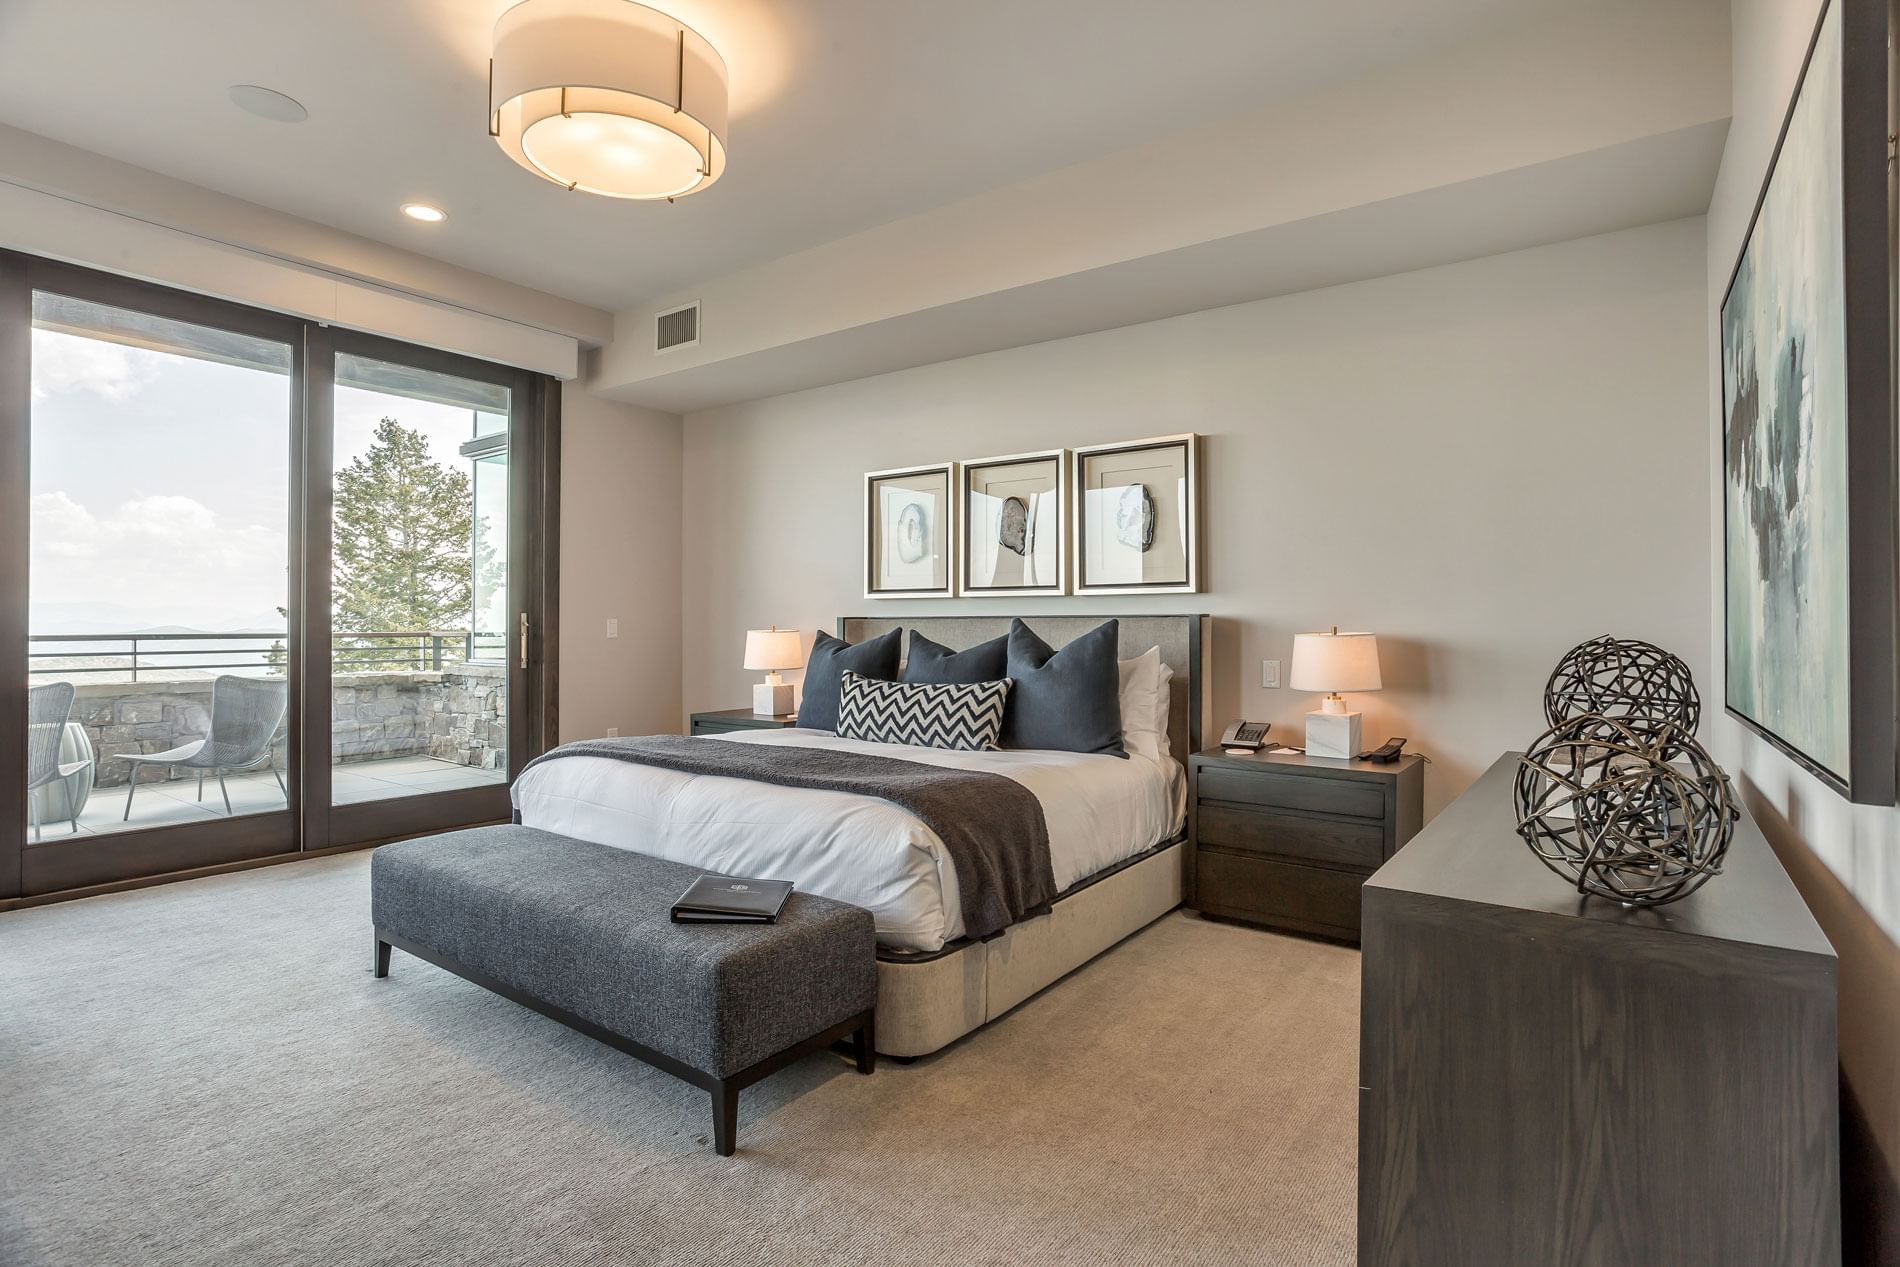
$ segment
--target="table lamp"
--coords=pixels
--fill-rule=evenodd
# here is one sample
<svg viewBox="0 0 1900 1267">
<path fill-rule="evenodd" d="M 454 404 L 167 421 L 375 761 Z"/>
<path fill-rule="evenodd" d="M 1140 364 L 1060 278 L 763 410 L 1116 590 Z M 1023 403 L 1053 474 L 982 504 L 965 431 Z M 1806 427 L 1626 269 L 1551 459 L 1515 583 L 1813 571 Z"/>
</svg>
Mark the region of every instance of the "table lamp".
<svg viewBox="0 0 1900 1267">
<path fill-rule="evenodd" d="M 1339 692 L 1379 690 L 1382 686 L 1375 634 L 1364 632 L 1341 633 L 1335 626 L 1330 633 L 1300 633 L 1295 638 L 1289 684 L 1296 691 L 1327 692 L 1320 711 L 1306 714 L 1306 751 L 1308 756 L 1351 759 L 1361 750 L 1361 714 L 1349 711 Z"/>
<path fill-rule="evenodd" d="M 767 670 L 766 680 L 754 686 L 753 713 L 760 715 L 783 715 L 793 712 L 793 687 L 781 679 L 778 670 L 800 668 L 803 663 L 801 634 L 796 630 L 779 630 L 774 626 L 768 630 L 747 630 L 744 663 L 746 670 Z"/>
</svg>

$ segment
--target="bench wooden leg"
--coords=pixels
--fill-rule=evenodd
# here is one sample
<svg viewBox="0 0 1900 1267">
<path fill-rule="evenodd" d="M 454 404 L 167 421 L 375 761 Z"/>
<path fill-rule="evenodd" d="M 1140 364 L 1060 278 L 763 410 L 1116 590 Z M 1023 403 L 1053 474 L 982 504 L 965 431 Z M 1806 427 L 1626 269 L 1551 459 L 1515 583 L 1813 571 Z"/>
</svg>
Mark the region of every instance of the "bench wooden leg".
<svg viewBox="0 0 1900 1267">
<path fill-rule="evenodd" d="M 736 1147 L 737 1110 L 740 1091 L 731 1081 L 723 1081 L 710 1090 L 714 1123 L 714 1140 L 715 1152 L 720 1156 L 732 1156 Z"/>
<path fill-rule="evenodd" d="M 374 976 L 379 979 L 388 977 L 392 949 L 390 944 L 378 938 L 375 943 L 374 966 Z"/>
<path fill-rule="evenodd" d="M 865 1022 L 856 1034 L 856 1065 L 859 1073 L 866 1075 L 874 1073 L 876 1063 L 875 1040 L 875 1013 L 866 1016 Z"/>
</svg>

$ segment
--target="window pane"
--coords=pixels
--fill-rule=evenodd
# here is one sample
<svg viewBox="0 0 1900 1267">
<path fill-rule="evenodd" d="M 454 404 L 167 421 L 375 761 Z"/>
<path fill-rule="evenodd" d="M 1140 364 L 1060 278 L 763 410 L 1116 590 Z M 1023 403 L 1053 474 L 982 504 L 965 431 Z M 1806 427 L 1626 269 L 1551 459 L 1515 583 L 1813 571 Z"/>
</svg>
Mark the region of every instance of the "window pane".
<svg viewBox="0 0 1900 1267">
<path fill-rule="evenodd" d="M 288 557 L 291 349 L 283 344 L 44 292 L 33 295 L 29 632 L 29 813 L 46 848 L 76 833 L 101 833 L 285 808 L 284 655 Z"/>
<path fill-rule="evenodd" d="M 340 353 L 335 396 L 333 559 L 333 801 L 340 804 L 505 782 L 507 766 L 506 436 L 510 405 L 508 388 Z"/>
<path fill-rule="evenodd" d="M 508 614 L 505 573 L 508 550 L 508 508 L 509 476 L 506 450 L 474 459 L 474 511 L 473 526 L 475 559 L 473 617 L 474 640 L 472 658 L 485 663 L 504 663 L 507 654 Z"/>
</svg>

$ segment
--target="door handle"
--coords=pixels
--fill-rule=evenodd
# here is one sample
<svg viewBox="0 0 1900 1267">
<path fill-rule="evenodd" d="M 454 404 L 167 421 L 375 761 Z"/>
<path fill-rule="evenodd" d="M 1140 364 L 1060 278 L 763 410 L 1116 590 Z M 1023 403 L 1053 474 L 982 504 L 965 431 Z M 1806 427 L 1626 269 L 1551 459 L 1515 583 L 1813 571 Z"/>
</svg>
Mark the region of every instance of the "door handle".
<svg viewBox="0 0 1900 1267">
<path fill-rule="evenodd" d="M 529 666 L 529 615 L 523 611 L 519 618 L 519 667 L 525 671 Z"/>
</svg>

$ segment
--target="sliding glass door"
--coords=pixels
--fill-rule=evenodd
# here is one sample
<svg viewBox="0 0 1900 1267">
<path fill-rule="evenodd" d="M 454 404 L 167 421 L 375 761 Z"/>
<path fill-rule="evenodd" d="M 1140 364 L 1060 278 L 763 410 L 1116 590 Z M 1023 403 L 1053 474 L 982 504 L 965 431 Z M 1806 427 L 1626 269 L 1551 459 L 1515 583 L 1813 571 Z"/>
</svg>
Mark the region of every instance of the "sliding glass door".
<svg viewBox="0 0 1900 1267">
<path fill-rule="evenodd" d="M 511 757 L 527 750 L 529 662 L 521 652 L 536 625 L 513 577 L 527 573 L 526 536 L 510 537 L 512 451 L 535 433 L 536 385 L 530 376 L 480 362 L 337 331 L 330 352 L 333 385 L 326 430 L 330 483 L 327 668 L 330 834 L 331 844 L 359 842 L 455 823 L 505 818 Z M 520 467 L 534 469 L 533 453 L 522 453 Z"/>
<path fill-rule="evenodd" d="M 0 254 L 0 816 L 0 900 L 506 818 L 509 774 L 537 752 L 552 724 L 540 617 L 552 594 L 548 498 L 555 428 L 552 384 L 519 371 L 24 257 Z"/>
<path fill-rule="evenodd" d="M 24 690 L 24 715 L 10 720 L 24 747 L 23 810 L 9 826 L 24 830 L 22 886 L 46 891 L 119 879 L 129 866 L 155 872 L 270 855 L 294 849 L 295 772 L 286 721 L 291 700 L 284 668 L 293 584 L 291 471 L 302 367 L 298 324 L 77 271 L 41 266 L 18 278 L 8 317 L 28 327 L 24 463 L 3 476 L 26 507 L 25 572 L 6 579 L 26 645 L 6 671 Z"/>
</svg>

